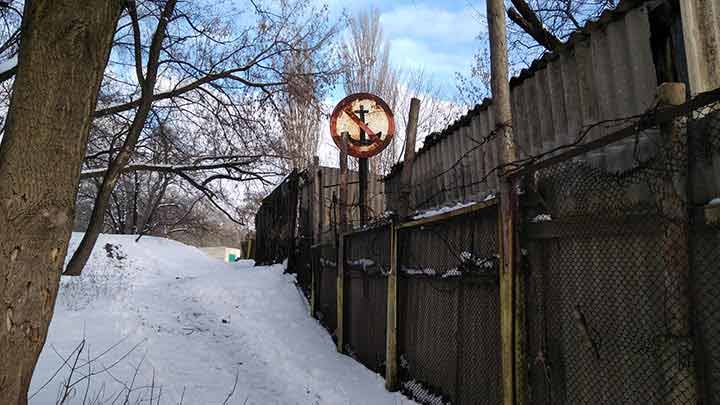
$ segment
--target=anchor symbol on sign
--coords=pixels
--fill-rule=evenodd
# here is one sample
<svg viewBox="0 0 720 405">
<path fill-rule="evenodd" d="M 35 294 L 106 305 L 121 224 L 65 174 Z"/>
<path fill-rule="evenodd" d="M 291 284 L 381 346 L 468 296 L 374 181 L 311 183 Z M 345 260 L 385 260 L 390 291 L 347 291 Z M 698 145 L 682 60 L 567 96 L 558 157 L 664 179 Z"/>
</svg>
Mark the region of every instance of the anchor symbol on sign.
<svg viewBox="0 0 720 405">
<path fill-rule="evenodd" d="M 365 109 L 364 105 L 360 105 L 359 110 L 353 111 L 349 105 L 342 110 L 351 118 L 351 120 L 360 127 L 360 140 L 353 139 L 347 131 L 343 132 L 340 134 L 355 146 L 369 146 L 381 139 L 382 132 L 375 132 L 367 126 L 365 121 L 366 117 L 365 115 L 371 111 Z M 370 139 L 365 138 L 367 134 Z"/>
</svg>

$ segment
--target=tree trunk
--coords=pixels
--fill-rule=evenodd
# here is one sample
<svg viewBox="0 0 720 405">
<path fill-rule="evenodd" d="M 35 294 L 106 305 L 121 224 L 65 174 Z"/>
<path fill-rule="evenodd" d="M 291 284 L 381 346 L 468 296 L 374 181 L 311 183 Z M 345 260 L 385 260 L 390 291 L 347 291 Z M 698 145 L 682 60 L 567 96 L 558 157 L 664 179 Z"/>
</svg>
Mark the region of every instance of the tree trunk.
<svg viewBox="0 0 720 405">
<path fill-rule="evenodd" d="M 87 262 L 94 246 L 103 228 L 105 214 L 109 206 L 111 195 L 124 167 L 128 164 L 135 150 L 136 144 L 151 109 L 152 105 L 162 43 L 165 37 L 167 25 L 174 11 L 176 0 L 168 0 L 164 7 L 151 43 L 147 65 L 147 72 L 144 78 L 138 77 L 142 85 L 141 100 L 123 145 L 115 159 L 111 161 L 103 179 L 102 185 L 96 198 L 95 203 L 88 227 L 77 249 L 69 262 L 63 275 L 79 276 Z M 136 61 L 137 64 L 143 61 Z"/>
<path fill-rule="evenodd" d="M 43 347 L 52 315 L 63 263 L 72 229 L 75 201 L 82 161 L 99 88 L 107 61 L 114 31 L 121 8 L 121 1 L 93 0 L 26 0 L 25 6 L 18 68 L 0 152 L 0 404 L 27 404 L 27 393 L 37 359 Z"/>
</svg>

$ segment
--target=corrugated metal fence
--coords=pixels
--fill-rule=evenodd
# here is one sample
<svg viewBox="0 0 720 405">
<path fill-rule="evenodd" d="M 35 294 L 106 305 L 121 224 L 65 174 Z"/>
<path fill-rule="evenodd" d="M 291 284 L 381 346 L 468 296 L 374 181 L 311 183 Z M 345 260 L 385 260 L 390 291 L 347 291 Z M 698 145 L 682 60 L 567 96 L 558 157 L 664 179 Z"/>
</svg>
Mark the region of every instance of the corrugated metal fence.
<svg viewBox="0 0 720 405">
<path fill-rule="evenodd" d="M 520 158 L 537 158 L 569 145 L 591 141 L 616 130 L 623 120 L 654 109 L 656 89 L 660 82 L 690 82 L 689 94 L 697 94 L 720 86 L 720 28 L 720 2 L 697 0 L 680 1 L 680 11 L 668 3 L 637 0 L 624 0 L 615 10 L 606 12 L 598 21 L 588 23 L 583 30 L 572 35 L 564 50 L 558 54 L 547 53 L 510 82 L 513 119 L 513 133 Z M 485 141 L 496 127 L 491 100 L 486 100 L 443 131 L 429 135 L 416 156 L 413 167 L 411 207 L 422 209 L 464 201 L 481 201 L 489 194 L 497 191 L 496 169 L 499 164 L 495 143 Z M 594 158 L 600 161 L 615 160 L 624 167 L 630 167 L 632 143 L 628 141 L 596 152 Z M 397 209 L 399 204 L 400 163 L 386 178 L 388 209 Z M 720 189 L 713 188 L 714 194 L 720 194 Z"/>
</svg>

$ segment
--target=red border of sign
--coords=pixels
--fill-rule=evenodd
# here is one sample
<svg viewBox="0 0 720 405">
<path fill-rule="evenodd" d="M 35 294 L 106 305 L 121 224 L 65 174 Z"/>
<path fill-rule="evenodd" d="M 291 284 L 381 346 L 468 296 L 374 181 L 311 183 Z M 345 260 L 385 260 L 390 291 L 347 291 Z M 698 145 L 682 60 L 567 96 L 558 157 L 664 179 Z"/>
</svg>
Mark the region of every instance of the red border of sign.
<svg viewBox="0 0 720 405">
<path fill-rule="evenodd" d="M 357 99 L 371 99 L 377 103 L 384 111 L 388 120 L 388 133 L 385 139 L 379 147 L 372 151 L 372 153 L 360 151 L 353 149 L 352 145 L 348 145 L 348 154 L 358 158 L 368 158 L 376 155 L 383 151 L 389 144 L 395 134 L 395 128 L 394 115 L 386 102 L 376 95 L 369 93 L 354 93 L 343 98 L 337 105 L 333 111 L 330 120 L 330 130 L 331 136 L 336 145 L 341 149 L 340 136 L 337 132 L 337 120 L 339 116 L 347 106 Z"/>
</svg>

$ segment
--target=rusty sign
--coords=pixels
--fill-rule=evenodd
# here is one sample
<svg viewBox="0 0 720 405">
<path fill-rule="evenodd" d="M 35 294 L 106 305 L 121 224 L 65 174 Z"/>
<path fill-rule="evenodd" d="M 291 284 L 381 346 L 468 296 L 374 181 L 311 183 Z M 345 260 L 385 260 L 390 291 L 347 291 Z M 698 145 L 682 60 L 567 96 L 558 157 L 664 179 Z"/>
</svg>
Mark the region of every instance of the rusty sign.
<svg viewBox="0 0 720 405">
<path fill-rule="evenodd" d="M 348 155 L 360 158 L 368 158 L 378 154 L 388 146 L 395 133 L 395 126 L 393 114 L 389 107 L 382 99 L 375 95 L 367 93 L 356 93 L 346 97 L 338 103 L 331 116 L 330 123 L 330 129 L 332 137 L 337 146 L 341 148 L 343 136 L 347 141 L 347 149 Z"/>
</svg>

